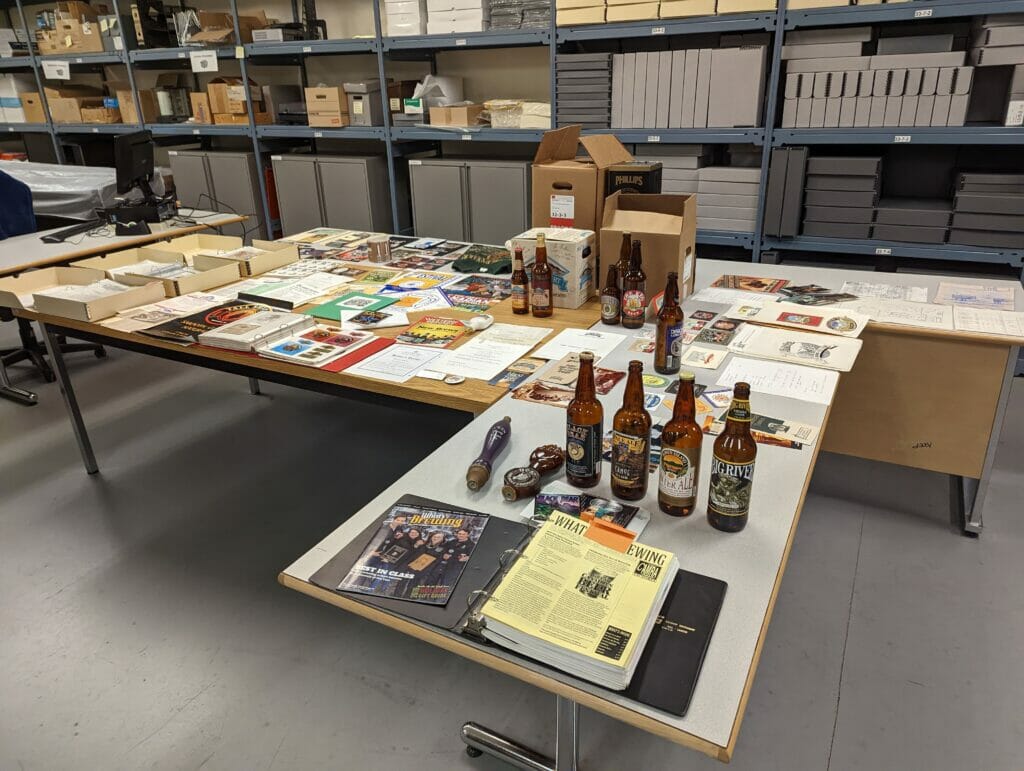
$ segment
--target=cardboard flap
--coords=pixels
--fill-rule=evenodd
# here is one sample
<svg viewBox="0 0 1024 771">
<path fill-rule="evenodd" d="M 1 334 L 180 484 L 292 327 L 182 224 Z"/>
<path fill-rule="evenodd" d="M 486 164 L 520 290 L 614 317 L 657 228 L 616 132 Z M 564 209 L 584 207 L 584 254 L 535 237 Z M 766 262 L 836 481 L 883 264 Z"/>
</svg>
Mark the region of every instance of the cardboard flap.
<svg viewBox="0 0 1024 771">
<path fill-rule="evenodd" d="M 580 139 L 581 126 L 574 125 L 545 132 L 538 146 L 533 163 L 539 164 L 559 160 L 571 160 L 575 158 Z"/>
<path fill-rule="evenodd" d="M 686 201 L 689 196 L 680 194 L 627 194 L 620 191 L 607 198 L 602 223 L 603 228 L 616 231 L 676 234 L 682 233 L 685 214 Z"/>
<path fill-rule="evenodd" d="M 596 134 L 581 137 L 579 141 L 587 151 L 596 166 L 600 169 L 604 169 L 619 163 L 626 163 L 634 160 L 633 156 L 613 134 Z"/>
</svg>

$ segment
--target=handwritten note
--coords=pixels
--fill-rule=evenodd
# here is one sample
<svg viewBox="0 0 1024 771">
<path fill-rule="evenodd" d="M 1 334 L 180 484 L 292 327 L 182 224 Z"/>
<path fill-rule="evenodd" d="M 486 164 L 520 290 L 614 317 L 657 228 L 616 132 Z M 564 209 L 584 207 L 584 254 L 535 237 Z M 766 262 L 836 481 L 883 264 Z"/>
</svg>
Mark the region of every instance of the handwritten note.
<svg viewBox="0 0 1024 771">
<path fill-rule="evenodd" d="M 732 388 L 739 381 L 748 382 L 754 392 L 791 398 L 826 405 L 831 402 L 838 380 L 838 374 L 832 371 L 796 365 L 733 356 L 719 377 L 716 384 Z"/>
<path fill-rule="evenodd" d="M 939 286 L 935 302 L 946 305 L 969 306 L 977 308 L 1012 311 L 1015 307 L 1014 290 L 1012 286 L 1004 286 L 965 284 L 942 282 Z"/>
<path fill-rule="evenodd" d="M 1024 313 L 957 306 L 953 309 L 955 326 L 957 330 L 1013 337 L 1024 338 Z"/>
</svg>

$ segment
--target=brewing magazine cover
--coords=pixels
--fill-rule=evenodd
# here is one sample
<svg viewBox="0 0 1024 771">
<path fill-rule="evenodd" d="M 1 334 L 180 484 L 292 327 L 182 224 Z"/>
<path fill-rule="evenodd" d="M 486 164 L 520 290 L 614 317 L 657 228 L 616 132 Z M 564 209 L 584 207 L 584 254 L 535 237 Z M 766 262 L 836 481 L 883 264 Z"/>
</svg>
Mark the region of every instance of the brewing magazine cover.
<svg viewBox="0 0 1024 771">
<path fill-rule="evenodd" d="M 447 603 L 473 552 L 487 522 L 488 517 L 451 511 L 399 504 L 392 507 L 359 558 L 338 586 L 337 590 L 438 605 Z"/>
</svg>

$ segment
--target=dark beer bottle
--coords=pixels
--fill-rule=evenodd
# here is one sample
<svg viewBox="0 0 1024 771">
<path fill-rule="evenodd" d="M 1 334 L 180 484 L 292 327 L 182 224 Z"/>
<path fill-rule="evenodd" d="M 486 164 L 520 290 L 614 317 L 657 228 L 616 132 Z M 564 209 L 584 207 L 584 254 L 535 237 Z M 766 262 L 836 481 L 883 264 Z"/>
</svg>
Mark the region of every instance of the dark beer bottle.
<svg viewBox="0 0 1024 771">
<path fill-rule="evenodd" d="M 623 279 L 623 286 L 621 302 L 622 325 L 627 328 L 635 329 L 642 327 L 645 318 L 646 308 L 646 276 L 642 268 L 641 243 L 637 240 L 633 240 L 629 263 L 629 268 Z"/>
<path fill-rule="evenodd" d="M 625 275 L 628 271 L 631 251 L 631 233 L 623 232 L 619 258 L 617 266 L 618 286 L 621 295 L 622 285 Z"/>
<path fill-rule="evenodd" d="M 656 335 L 655 358 L 655 371 L 661 374 L 676 374 L 680 367 L 682 327 L 684 317 L 683 312 L 678 302 L 678 277 L 676 272 L 669 272 L 663 298 L 663 303 L 658 315 Z"/>
<path fill-rule="evenodd" d="M 544 233 L 538 233 L 535 250 L 535 261 L 532 273 L 532 291 L 531 298 L 532 312 L 535 317 L 552 317 L 552 276 L 551 269 L 547 261 L 547 253 Z"/>
<path fill-rule="evenodd" d="M 522 248 L 518 246 L 514 249 L 513 270 L 511 277 L 511 289 L 512 309 L 514 314 L 521 315 L 528 314 L 530 310 L 529 295 L 529 280 L 524 265 Z"/>
<path fill-rule="evenodd" d="M 707 514 L 708 521 L 714 528 L 727 532 L 737 532 L 743 529 L 747 523 L 749 511 L 755 460 L 757 451 L 756 444 L 750 430 L 752 416 L 749 399 L 750 387 L 747 383 L 737 382 L 734 387 L 734 395 L 727 414 L 725 427 L 714 443 Z"/>
<path fill-rule="evenodd" d="M 620 295 L 618 266 L 613 262 L 608 269 L 606 284 L 601 293 L 601 320 L 604 324 L 615 325 L 620 324 Z"/>
<path fill-rule="evenodd" d="M 679 387 L 671 420 L 666 424 L 661 437 L 662 451 L 659 475 L 658 500 L 661 511 L 672 516 L 684 517 L 691 514 L 696 504 L 703 433 L 695 419 L 694 373 L 686 371 L 679 372 Z"/>
<path fill-rule="evenodd" d="M 585 351 L 580 354 L 580 365 L 574 397 L 567 407 L 566 472 L 568 483 L 580 488 L 591 488 L 600 482 L 603 433 L 603 408 L 596 396 L 594 373 L 594 353 Z"/>
<path fill-rule="evenodd" d="M 639 361 L 634 360 L 629 363 L 628 375 L 623 404 L 614 416 L 611 449 L 611 489 L 614 496 L 624 500 L 634 501 L 642 499 L 646 494 L 648 482 L 651 429 L 651 417 L 644 407 L 644 393 L 642 383 L 643 364 Z"/>
</svg>

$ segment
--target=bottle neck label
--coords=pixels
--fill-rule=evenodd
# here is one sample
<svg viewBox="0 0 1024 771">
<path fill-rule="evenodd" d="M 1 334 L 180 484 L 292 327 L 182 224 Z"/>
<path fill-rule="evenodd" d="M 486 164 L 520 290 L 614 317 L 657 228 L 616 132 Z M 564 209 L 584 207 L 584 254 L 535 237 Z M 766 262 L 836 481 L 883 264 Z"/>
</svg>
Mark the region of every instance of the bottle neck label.
<svg viewBox="0 0 1024 771">
<path fill-rule="evenodd" d="M 727 413 L 727 419 L 739 422 L 748 423 L 752 422 L 752 415 L 749 401 L 734 398 Z"/>
</svg>

